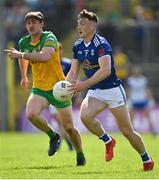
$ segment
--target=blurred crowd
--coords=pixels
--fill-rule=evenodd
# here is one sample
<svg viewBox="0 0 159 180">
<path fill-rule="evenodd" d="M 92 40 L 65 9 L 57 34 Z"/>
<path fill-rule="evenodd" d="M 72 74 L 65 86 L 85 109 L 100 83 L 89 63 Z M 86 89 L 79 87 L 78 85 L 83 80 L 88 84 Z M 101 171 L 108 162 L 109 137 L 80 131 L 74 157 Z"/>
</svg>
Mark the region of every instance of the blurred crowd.
<svg viewBox="0 0 159 180">
<path fill-rule="evenodd" d="M 130 25 L 135 26 L 136 24 L 143 25 L 146 23 L 154 23 L 158 22 L 159 18 L 159 0 L 150 1 L 143 0 L 139 1 L 131 0 L 121 0 L 117 1 L 103 0 L 99 3 L 99 2 L 95 0 L 91 1 L 85 0 L 17 0 L 13 1 L 5 0 L 4 3 L 4 9 L 3 14 L 5 18 L 5 22 L 4 23 L 7 34 L 8 39 L 14 40 L 23 34 L 25 30 L 24 26 L 23 18 L 25 14 L 29 11 L 41 11 L 45 15 L 46 19 L 46 29 L 51 29 L 55 31 L 60 38 L 64 38 L 67 32 L 74 27 L 74 18 L 81 9 L 86 8 L 93 10 L 98 13 L 101 18 L 101 24 L 108 24 L 107 28 L 110 28 L 112 35 L 115 30 L 113 30 L 112 26 L 120 26 L 124 22 Z M 108 32 L 108 38 L 110 35 Z"/>
<path fill-rule="evenodd" d="M 18 0 L 14 1 L 5 1 L 3 14 L 5 18 L 4 24 L 8 42 L 9 41 L 14 41 L 16 45 L 18 39 L 23 35 L 25 34 L 24 17 L 27 12 L 32 11 L 41 11 L 45 16 L 45 23 L 46 21 L 45 29 L 54 31 L 55 35 L 56 33 L 60 40 L 72 27 L 69 22 L 69 18 L 71 17 L 74 10 L 73 7 L 73 2 L 69 0 L 64 1 L 38 0 Z M 62 33 L 61 31 L 62 28 Z"/>
</svg>

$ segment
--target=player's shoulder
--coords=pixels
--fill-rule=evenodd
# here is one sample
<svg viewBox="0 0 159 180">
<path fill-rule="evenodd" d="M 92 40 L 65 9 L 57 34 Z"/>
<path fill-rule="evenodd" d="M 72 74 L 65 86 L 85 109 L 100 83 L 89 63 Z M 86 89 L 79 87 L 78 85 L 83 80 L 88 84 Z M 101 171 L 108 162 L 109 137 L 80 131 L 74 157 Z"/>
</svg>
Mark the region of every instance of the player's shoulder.
<svg viewBox="0 0 159 180">
<path fill-rule="evenodd" d="M 95 34 L 93 40 L 92 40 L 95 46 L 97 47 L 101 45 L 105 45 L 111 49 L 111 47 L 109 43 L 105 37 L 98 35 L 100 34 Z"/>
<path fill-rule="evenodd" d="M 43 31 L 43 35 L 44 39 L 46 39 L 52 41 L 57 41 L 57 39 L 53 32 L 49 31 Z"/>
<path fill-rule="evenodd" d="M 84 39 L 80 38 L 79 39 L 75 41 L 73 45 L 75 46 L 73 47 L 78 46 L 81 44 L 82 44 L 83 40 Z"/>
<path fill-rule="evenodd" d="M 29 35 L 25 35 L 27 36 L 23 36 L 19 41 L 19 45 L 24 45 L 28 43 L 29 41 L 30 43 L 30 40 L 31 36 Z"/>
</svg>

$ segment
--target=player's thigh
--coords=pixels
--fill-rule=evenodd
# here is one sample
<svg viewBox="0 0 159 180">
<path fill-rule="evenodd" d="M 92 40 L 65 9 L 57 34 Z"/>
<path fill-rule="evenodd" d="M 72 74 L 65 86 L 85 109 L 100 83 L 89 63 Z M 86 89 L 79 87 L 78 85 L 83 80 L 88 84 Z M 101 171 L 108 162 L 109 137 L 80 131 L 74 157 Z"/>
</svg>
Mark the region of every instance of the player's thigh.
<svg viewBox="0 0 159 180">
<path fill-rule="evenodd" d="M 56 108 L 60 116 L 60 119 L 62 123 L 64 126 L 68 124 L 72 126 L 73 126 L 73 121 L 72 110 L 72 106 L 71 105 L 64 108 Z"/>
<path fill-rule="evenodd" d="M 49 106 L 50 113 L 53 115 L 58 114 L 58 112 L 56 108 L 56 107 L 51 104 Z"/>
<path fill-rule="evenodd" d="M 48 107 L 49 103 L 46 98 L 43 97 L 35 94 L 31 93 L 28 99 L 26 107 L 26 112 L 29 113 L 40 114 L 40 112 L 44 109 Z"/>
<path fill-rule="evenodd" d="M 86 116 L 90 117 L 94 117 L 99 113 L 103 111 L 107 106 L 106 104 L 98 99 L 94 98 L 95 97 L 86 96 L 86 97 L 83 101 L 81 105 L 81 108 L 80 113 L 81 117 L 85 117 Z"/>
<path fill-rule="evenodd" d="M 131 116 L 131 120 L 132 122 L 134 118 L 136 113 L 136 110 L 132 108 L 129 108 L 130 118 Z"/>
<path fill-rule="evenodd" d="M 115 108 L 111 108 L 110 110 L 114 116 L 118 125 L 119 129 L 123 131 L 123 130 L 127 129 L 128 130 L 132 130 L 132 126 L 129 112 L 127 105 L 123 105 Z"/>
</svg>

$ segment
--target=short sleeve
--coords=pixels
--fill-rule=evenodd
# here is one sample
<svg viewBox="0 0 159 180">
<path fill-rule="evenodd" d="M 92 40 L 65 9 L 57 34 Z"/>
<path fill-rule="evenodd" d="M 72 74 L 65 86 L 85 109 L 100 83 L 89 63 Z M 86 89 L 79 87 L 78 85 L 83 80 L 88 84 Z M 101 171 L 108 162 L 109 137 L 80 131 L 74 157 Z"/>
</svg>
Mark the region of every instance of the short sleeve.
<svg viewBox="0 0 159 180">
<path fill-rule="evenodd" d="M 58 42 L 55 36 L 51 33 L 50 34 L 46 36 L 44 43 L 44 47 L 54 47 L 52 48 L 56 49 L 58 45 Z"/>
<path fill-rule="evenodd" d="M 20 39 L 18 43 L 18 45 L 19 51 L 23 52 L 24 51 L 23 46 L 24 42 L 23 41 L 25 40 L 21 39 Z"/>
<path fill-rule="evenodd" d="M 106 55 L 111 55 L 112 50 L 109 44 L 105 43 L 101 44 L 100 44 L 97 49 L 97 54 L 98 58 L 99 58 Z"/>
<path fill-rule="evenodd" d="M 74 59 L 78 59 L 78 52 L 77 54 L 78 50 L 77 52 L 77 47 L 75 46 L 73 46 L 72 51 L 73 57 Z"/>
</svg>

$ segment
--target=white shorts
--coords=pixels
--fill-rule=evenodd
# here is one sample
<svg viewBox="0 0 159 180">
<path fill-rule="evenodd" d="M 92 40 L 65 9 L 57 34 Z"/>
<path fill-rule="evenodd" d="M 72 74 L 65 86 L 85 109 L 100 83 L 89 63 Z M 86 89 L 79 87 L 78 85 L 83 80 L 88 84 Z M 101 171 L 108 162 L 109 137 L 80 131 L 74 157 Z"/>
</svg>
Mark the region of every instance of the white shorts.
<svg viewBox="0 0 159 180">
<path fill-rule="evenodd" d="M 102 89 L 89 90 L 87 94 L 87 97 L 92 97 L 97 99 L 107 104 L 109 108 L 114 108 L 127 104 L 126 95 L 125 91 L 122 86 L 121 84 L 119 87 L 112 88 L 110 89 L 106 89 L 102 90 Z"/>
</svg>

